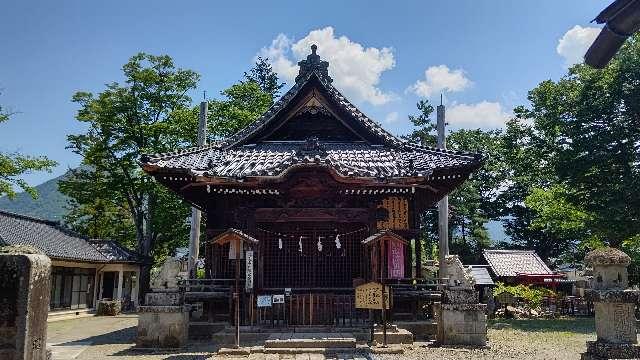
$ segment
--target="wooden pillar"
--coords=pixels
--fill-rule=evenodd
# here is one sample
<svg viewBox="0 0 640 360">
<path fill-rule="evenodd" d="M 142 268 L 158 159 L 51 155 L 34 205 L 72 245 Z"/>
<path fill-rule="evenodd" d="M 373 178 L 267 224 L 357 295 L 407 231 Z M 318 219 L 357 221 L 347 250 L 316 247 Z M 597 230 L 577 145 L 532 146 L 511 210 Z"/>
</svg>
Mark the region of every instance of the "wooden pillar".
<svg viewBox="0 0 640 360">
<path fill-rule="evenodd" d="M 422 242 L 419 236 L 415 239 L 415 247 L 416 265 L 415 273 L 416 278 L 422 278 Z"/>
</svg>

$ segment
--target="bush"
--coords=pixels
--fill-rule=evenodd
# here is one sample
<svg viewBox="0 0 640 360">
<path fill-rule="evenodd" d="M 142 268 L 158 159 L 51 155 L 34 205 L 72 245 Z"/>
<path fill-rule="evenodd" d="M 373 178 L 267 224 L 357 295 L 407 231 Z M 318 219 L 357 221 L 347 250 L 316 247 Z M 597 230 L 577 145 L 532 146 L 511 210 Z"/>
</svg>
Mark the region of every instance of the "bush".
<svg viewBox="0 0 640 360">
<path fill-rule="evenodd" d="M 514 285 L 506 285 L 501 282 L 497 282 L 492 295 L 496 296 L 504 292 L 507 292 L 513 295 L 514 297 L 519 298 L 525 301 L 528 308 L 531 309 L 539 308 L 542 304 L 542 299 L 545 297 L 555 297 L 556 293 L 550 289 L 544 288 L 537 288 L 522 284 Z"/>
</svg>

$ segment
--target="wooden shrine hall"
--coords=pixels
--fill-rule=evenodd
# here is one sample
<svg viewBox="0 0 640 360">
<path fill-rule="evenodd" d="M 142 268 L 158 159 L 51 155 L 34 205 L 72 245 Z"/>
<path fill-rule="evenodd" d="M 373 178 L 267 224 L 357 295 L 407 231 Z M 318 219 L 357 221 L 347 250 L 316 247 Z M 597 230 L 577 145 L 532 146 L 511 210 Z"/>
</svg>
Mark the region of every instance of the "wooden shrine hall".
<svg viewBox="0 0 640 360">
<path fill-rule="evenodd" d="M 242 322 L 257 324 L 266 310 L 275 312 L 278 305 L 283 307 L 280 322 L 288 324 L 332 324 L 340 312 L 356 318 L 353 306 L 354 287 L 368 281 L 380 279 L 399 288 L 394 293 L 394 308 L 410 307 L 406 312 L 415 314 L 416 290 L 422 276 L 422 250 L 418 239 L 420 214 L 466 180 L 482 163 L 482 155 L 434 149 L 406 142 L 392 135 L 360 111 L 333 86 L 328 71 L 329 63 L 321 60 L 314 44 L 311 55 L 299 62 L 299 73 L 292 88 L 256 121 L 229 138 L 206 146 L 168 153 L 143 156 L 141 160 L 144 171 L 206 214 L 206 279 L 199 282 L 203 287 L 199 293 L 212 316 L 228 319 L 238 256 L 242 291 Z M 284 302 L 265 309 L 257 306 L 257 299 L 262 295 L 286 295 Z M 248 257 L 250 262 L 252 274 L 246 274 Z"/>
</svg>

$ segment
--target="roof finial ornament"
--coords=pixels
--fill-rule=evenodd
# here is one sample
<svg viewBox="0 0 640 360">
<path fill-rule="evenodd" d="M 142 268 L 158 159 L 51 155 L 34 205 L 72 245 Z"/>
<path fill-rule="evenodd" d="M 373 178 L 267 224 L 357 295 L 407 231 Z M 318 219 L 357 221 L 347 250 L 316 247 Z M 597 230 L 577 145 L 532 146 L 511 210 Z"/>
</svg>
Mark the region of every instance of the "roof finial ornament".
<svg viewBox="0 0 640 360">
<path fill-rule="evenodd" d="M 296 83 L 303 81 L 307 79 L 309 74 L 316 73 L 321 80 L 329 81 L 329 83 L 333 81 L 328 74 L 328 69 L 329 63 L 320 59 L 320 57 L 317 53 L 318 46 L 315 44 L 311 44 L 311 54 L 309 54 L 305 60 L 298 62 L 299 68 L 299 73 L 296 79 Z"/>
</svg>

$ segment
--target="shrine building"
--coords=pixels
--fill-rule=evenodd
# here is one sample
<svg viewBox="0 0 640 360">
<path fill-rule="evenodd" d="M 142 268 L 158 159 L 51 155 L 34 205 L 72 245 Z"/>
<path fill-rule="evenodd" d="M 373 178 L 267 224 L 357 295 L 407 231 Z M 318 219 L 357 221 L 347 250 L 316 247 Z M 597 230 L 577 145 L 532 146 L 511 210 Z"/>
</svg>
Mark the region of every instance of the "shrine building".
<svg viewBox="0 0 640 360">
<path fill-rule="evenodd" d="M 393 293 L 395 309 L 406 309 L 406 314 L 416 313 L 415 307 L 421 296 L 422 249 L 418 240 L 421 214 L 462 183 L 481 165 L 483 157 L 478 154 L 442 150 L 409 143 L 392 135 L 358 109 L 333 86 L 328 72 L 329 62 L 321 60 L 314 44 L 311 55 L 299 62 L 299 72 L 294 85 L 257 120 L 231 137 L 209 145 L 170 153 L 143 156 L 141 160 L 144 171 L 206 214 L 206 238 L 205 242 L 206 280 L 201 281 L 203 288 L 192 295 L 207 306 L 210 318 L 231 320 L 232 291 L 236 270 L 236 256 L 240 258 L 242 297 L 242 323 L 259 324 L 264 309 L 257 307 L 256 299 L 261 296 L 286 294 L 282 315 L 269 315 L 282 323 L 308 325 L 334 323 L 341 313 L 357 323 L 361 318 L 353 307 L 354 286 L 373 280 L 382 281 L 396 288 Z M 251 274 L 246 274 L 248 256 L 251 262 Z"/>
</svg>

